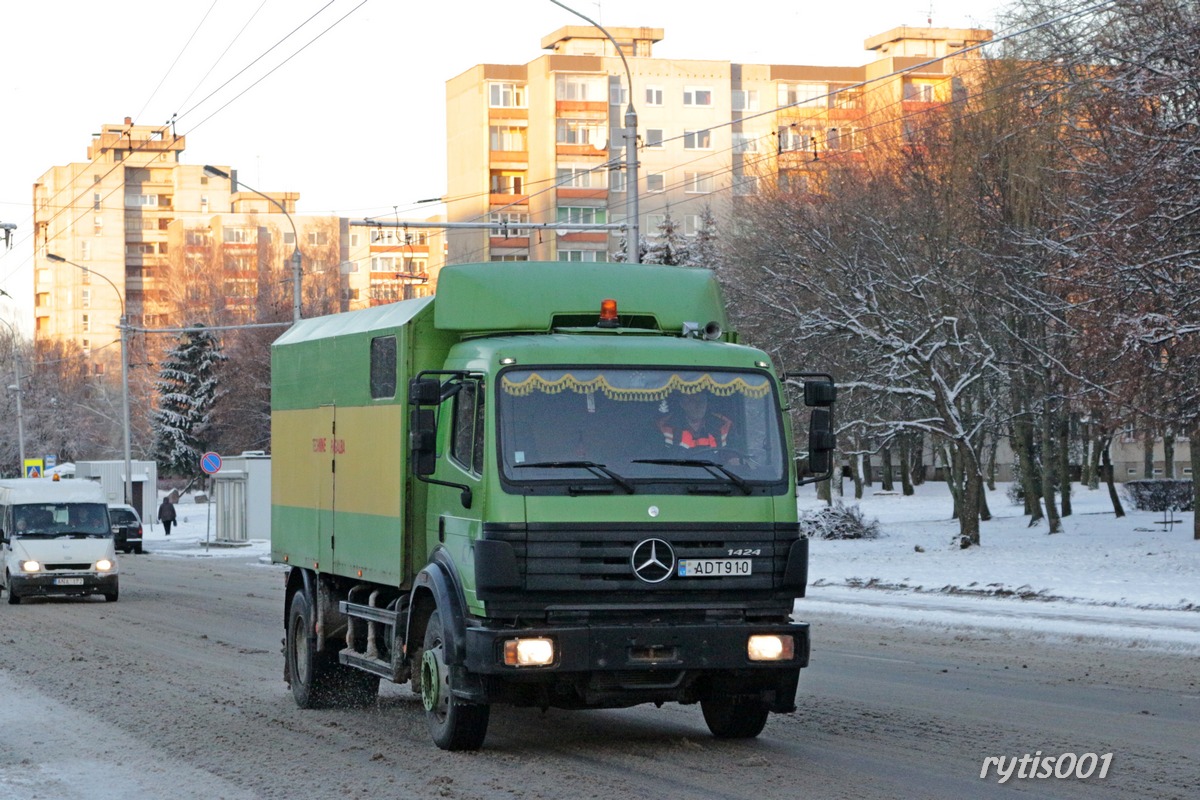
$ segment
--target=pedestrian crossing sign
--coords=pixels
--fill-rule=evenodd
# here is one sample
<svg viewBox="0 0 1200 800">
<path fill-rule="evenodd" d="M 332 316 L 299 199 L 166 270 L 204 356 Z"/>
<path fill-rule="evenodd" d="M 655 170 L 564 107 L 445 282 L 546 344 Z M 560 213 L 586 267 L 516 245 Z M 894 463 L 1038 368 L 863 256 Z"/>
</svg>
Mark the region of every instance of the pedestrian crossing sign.
<svg viewBox="0 0 1200 800">
<path fill-rule="evenodd" d="M 43 477 L 44 471 L 44 465 L 42 459 L 26 459 L 24 462 L 24 473 L 26 478 L 38 478 Z"/>
</svg>

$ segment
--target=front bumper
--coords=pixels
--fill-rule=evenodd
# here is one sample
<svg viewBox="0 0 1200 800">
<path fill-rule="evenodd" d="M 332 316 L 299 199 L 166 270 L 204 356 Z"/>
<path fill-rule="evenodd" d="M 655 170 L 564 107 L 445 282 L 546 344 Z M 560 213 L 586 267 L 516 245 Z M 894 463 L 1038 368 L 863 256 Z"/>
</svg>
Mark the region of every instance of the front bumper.
<svg viewBox="0 0 1200 800">
<path fill-rule="evenodd" d="M 117 591 L 119 583 L 119 576 L 116 572 L 111 574 L 79 573 L 58 574 L 50 572 L 31 575 L 10 575 L 8 590 L 15 593 L 18 597 L 106 594 Z M 62 581 L 72 581 L 67 584 Z"/>
<path fill-rule="evenodd" d="M 522 705 L 548 705 L 569 708 L 623 707 L 648 702 L 694 702 L 713 695 L 759 697 L 775 712 L 793 712 L 800 670 L 809 660 L 809 624 L 706 623 L 665 625 L 604 625 L 510 629 L 466 628 L 464 665 L 454 670 L 454 695 L 471 702 L 506 702 Z M 556 662 L 540 667 L 514 667 L 503 664 L 503 642 L 516 638 L 549 638 L 555 642 Z M 771 634 L 793 637 L 794 651 L 790 660 L 750 661 L 746 650 L 749 636 Z"/>
</svg>

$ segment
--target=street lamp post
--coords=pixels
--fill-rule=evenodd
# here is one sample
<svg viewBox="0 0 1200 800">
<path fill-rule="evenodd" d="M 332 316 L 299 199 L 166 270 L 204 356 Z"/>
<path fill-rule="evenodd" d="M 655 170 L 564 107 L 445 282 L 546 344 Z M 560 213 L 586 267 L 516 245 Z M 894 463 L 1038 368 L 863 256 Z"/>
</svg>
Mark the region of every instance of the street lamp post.
<svg viewBox="0 0 1200 800">
<path fill-rule="evenodd" d="M 22 388 L 21 384 L 22 378 L 20 366 L 20 356 L 18 350 L 18 337 L 15 327 L 10 323 L 4 320 L 0 320 L 9 328 L 13 336 L 12 342 L 14 366 L 14 374 L 15 384 L 8 389 L 15 391 L 19 454 L 19 468 L 23 473 L 26 453 L 23 426 Z"/>
<path fill-rule="evenodd" d="M 633 101 L 634 92 L 631 73 L 627 60 L 620 45 L 605 28 L 578 11 L 570 8 L 557 0 L 550 0 L 556 5 L 583 19 L 603 33 L 613 45 L 623 64 L 626 73 L 629 96 L 624 119 L 625 157 L 627 180 L 627 219 L 630 220 L 628 231 L 627 255 L 629 263 L 640 264 L 640 234 L 638 186 L 637 132 L 638 120 Z"/>
<path fill-rule="evenodd" d="M 294 242 L 294 249 L 291 258 L 291 262 L 293 277 L 293 321 L 298 322 L 301 318 L 301 255 L 297 230 L 294 221 L 285 207 L 273 198 L 240 181 L 235 181 L 230 174 L 211 165 L 205 165 L 202 170 L 209 175 L 230 181 L 235 193 L 239 184 L 255 194 L 274 204 L 286 217 L 292 229 Z"/>
<path fill-rule="evenodd" d="M 120 332 L 120 349 L 121 369 L 123 440 L 125 481 L 124 502 L 129 505 L 133 505 L 130 427 L 128 362 L 127 335 L 128 329 L 124 294 L 107 276 L 55 254 L 47 253 L 46 257 L 49 261 L 68 264 L 80 269 L 86 274 L 94 274 L 106 281 L 116 293 L 121 307 L 121 313 L 118 328 Z"/>
</svg>

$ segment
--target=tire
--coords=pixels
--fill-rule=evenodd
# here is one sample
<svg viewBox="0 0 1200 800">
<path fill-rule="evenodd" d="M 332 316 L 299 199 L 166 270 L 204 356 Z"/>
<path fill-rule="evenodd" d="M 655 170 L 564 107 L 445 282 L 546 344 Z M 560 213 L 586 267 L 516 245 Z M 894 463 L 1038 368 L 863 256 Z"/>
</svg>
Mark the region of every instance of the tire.
<svg viewBox="0 0 1200 800">
<path fill-rule="evenodd" d="M 362 707 L 374 702 L 378 693 L 379 677 L 338 663 L 336 653 L 318 652 L 308 633 L 314 629 L 315 618 L 310 597 L 302 591 L 294 594 L 289 611 L 286 632 L 286 669 L 294 699 L 299 707 L 308 709 L 342 707 Z"/>
<path fill-rule="evenodd" d="M 135 545 L 134 549 L 134 553 L 139 555 L 143 554 L 143 545 L 139 543 L 139 544 Z"/>
<path fill-rule="evenodd" d="M 714 737 L 720 739 L 744 739 L 757 737 L 763 731 L 769 712 L 768 705 L 756 698 L 732 695 L 721 695 L 701 700 L 701 708 L 705 721 Z"/>
<path fill-rule="evenodd" d="M 11 605 L 17 605 L 21 603 L 21 598 L 14 591 L 11 584 L 11 579 L 6 581 L 7 602 Z"/>
<path fill-rule="evenodd" d="M 450 690 L 449 671 L 444 658 L 444 633 L 439 612 L 434 611 L 427 623 L 421 662 L 419 666 L 421 677 L 421 694 L 426 713 L 427 724 L 434 742 L 441 749 L 451 751 L 470 751 L 480 749 L 485 738 L 490 716 L 490 705 L 468 703 L 453 697 Z"/>
<path fill-rule="evenodd" d="M 106 602 L 117 602 L 119 599 L 119 586 L 114 586 L 112 591 L 108 593 L 103 594 Z"/>
</svg>

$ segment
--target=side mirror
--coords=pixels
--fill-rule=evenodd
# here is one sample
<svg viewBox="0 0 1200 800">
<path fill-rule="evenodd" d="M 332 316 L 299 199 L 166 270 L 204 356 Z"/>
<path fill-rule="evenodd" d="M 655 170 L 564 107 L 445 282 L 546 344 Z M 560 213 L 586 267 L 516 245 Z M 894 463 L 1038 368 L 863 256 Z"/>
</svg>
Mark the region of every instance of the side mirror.
<svg viewBox="0 0 1200 800">
<path fill-rule="evenodd" d="M 804 402 L 806 406 L 827 408 L 835 402 L 837 393 L 835 384 L 831 381 L 815 381 L 811 380 L 804 383 Z"/>
<path fill-rule="evenodd" d="M 823 475 L 830 472 L 832 467 L 832 455 L 836 447 L 836 437 L 832 428 L 832 414 L 829 408 L 823 407 L 813 408 L 810 418 L 809 433 L 809 469 L 811 473 Z"/>
<path fill-rule="evenodd" d="M 442 401 L 441 390 L 441 384 L 437 378 L 412 378 L 409 384 L 409 403 L 416 406 L 437 405 Z"/>
<path fill-rule="evenodd" d="M 414 474 L 421 476 L 431 475 L 436 469 L 436 417 L 433 409 L 417 407 L 411 410 L 409 432 L 411 461 Z M 433 381 L 436 388 L 437 382 Z"/>
</svg>

